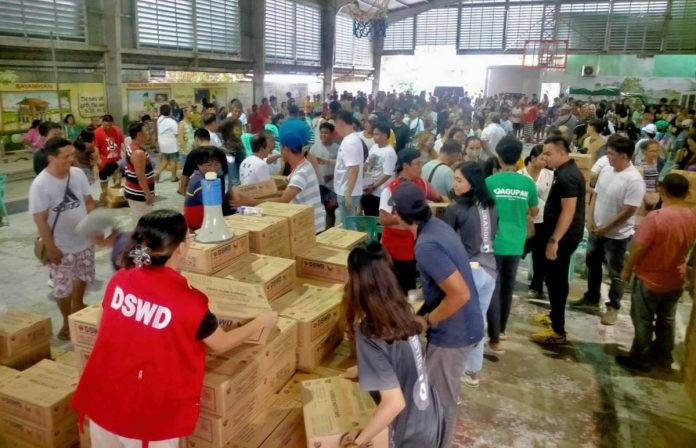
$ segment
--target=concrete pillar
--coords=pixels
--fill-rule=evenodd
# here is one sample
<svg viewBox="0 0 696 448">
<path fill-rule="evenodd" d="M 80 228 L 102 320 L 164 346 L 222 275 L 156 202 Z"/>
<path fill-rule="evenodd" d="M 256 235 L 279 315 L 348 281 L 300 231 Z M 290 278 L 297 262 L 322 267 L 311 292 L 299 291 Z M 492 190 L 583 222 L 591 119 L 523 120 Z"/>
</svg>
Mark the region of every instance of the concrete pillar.
<svg viewBox="0 0 696 448">
<path fill-rule="evenodd" d="M 321 34 L 321 65 L 323 76 L 323 97 L 333 91 L 334 87 L 333 79 L 334 69 L 335 39 L 336 19 L 337 9 L 331 5 L 324 4 L 322 7 L 322 14 L 321 21 L 322 25 Z"/>
<path fill-rule="evenodd" d="M 380 36 L 372 42 L 373 60 L 373 70 L 372 93 L 376 95 L 379 90 L 381 73 L 381 69 L 382 55 L 384 44 L 384 38 Z"/>
<path fill-rule="evenodd" d="M 104 55 L 104 60 L 106 104 L 106 112 L 113 115 L 117 124 L 122 124 L 125 111 L 123 107 L 122 96 L 122 74 L 121 51 L 122 42 L 121 35 L 121 4 L 120 0 L 103 0 L 101 3 L 103 7 L 102 16 L 102 22 L 103 42 L 107 47 L 107 51 Z"/>
<path fill-rule="evenodd" d="M 265 56 L 265 50 L 264 46 L 265 38 L 265 20 L 266 0 L 254 0 L 253 3 L 251 21 L 253 24 L 253 33 L 252 40 L 254 65 L 253 66 L 253 73 L 254 77 L 253 84 L 253 96 L 255 104 L 260 104 L 261 100 L 264 96 Z"/>
</svg>

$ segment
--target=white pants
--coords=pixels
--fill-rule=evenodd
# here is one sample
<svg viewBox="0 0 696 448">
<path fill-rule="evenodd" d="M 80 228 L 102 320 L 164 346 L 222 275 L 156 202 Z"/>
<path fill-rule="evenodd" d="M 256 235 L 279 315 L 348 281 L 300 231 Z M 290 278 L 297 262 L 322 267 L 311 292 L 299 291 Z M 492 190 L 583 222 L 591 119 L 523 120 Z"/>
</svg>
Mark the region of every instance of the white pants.
<svg viewBox="0 0 696 448">
<path fill-rule="evenodd" d="M 149 213 L 153 210 L 153 206 L 149 205 L 145 202 L 141 201 L 136 201 L 128 199 L 133 226 L 135 227 L 140 218 L 145 215 Z"/>
<path fill-rule="evenodd" d="M 94 422 L 90 420 L 89 425 L 92 448 L 142 448 L 142 440 L 131 439 L 119 436 L 101 427 Z M 149 442 L 149 448 L 179 448 L 179 438 L 161 441 Z"/>
</svg>

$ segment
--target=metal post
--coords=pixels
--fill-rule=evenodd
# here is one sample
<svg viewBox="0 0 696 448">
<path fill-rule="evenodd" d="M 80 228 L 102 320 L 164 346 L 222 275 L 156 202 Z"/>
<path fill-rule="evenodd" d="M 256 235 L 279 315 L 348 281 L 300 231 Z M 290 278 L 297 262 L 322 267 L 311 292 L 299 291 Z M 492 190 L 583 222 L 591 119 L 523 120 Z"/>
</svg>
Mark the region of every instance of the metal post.
<svg viewBox="0 0 696 448">
<path fill-rule="evenodd" d="M 57 64 L 55 49 L 54 33 L 52 31 L 50 34 L 51 50 L 52 62 L 55 81 L 59 113 L 60 121 L 63 121 L 62 107 L 62 103 L 61 99 L 59 78 Z"/>
</svg>

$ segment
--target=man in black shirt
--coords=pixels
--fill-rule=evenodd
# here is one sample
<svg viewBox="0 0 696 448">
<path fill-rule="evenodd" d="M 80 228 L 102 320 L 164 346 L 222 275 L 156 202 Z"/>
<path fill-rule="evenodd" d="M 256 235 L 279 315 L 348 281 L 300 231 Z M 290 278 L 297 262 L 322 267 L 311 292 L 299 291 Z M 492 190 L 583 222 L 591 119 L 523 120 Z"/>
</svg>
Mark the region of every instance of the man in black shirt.
<svg viewBox="0 0 696 448">
<path fill-rule="evenodd" d="M 39 133 L 42 138 L 43 143 L 54 137 L 62 137 L 62 126 L 58 123 L 47 121 L 39 124 Z M 49 163 L 47 155 L 42 146 L 42 148 L 35 152 L 33 156 L 33 168 L 36 175 L 37 175 L 47 167 Z"/>
<path fill-rule="evenodd" d="M 396 144 L 394 149 L 398 153 L 405 148 L 409 141 L 410 137 L 410 130 L 408 125 L 403 122 L 404 114 L 402 110 L 396 109 L 394 112 L 394 120 L 392 128 L 394 132 L 395 136 Z"/>
<path fill-rule="evenodd" d="M 546 243 L 546 258 L 545 275 L 551 307 L 550 316 L 536 316 L 535 321 L 546 325 L 550 324 L 550 328 L 532 335 L 531 340 L 543 344 L 562 344 L 566 342 L 565 323 L 565 309 L 569 290 L 568 273 L 571 257 L 583 238 L 585 215 L 585 179 L 573 160 L 569 155 L 569 144 L 563 137 L 553 136 L 545 139 L 542 157 L 546 160 L 547 167 L 555 170 L 554 179 L 544 210 L 544 218 L 541 235 L 536 236 Z"/>
<path fill-rule="evenodd" d="M 226 193 L 225 182 L 228 172 L 228 165 L 226 155 L 222 149 L 211 145 L 210 140 L 210 134 L 207 129 L 201 128 L 196 130 L 194 137 L 195 147 L 188 155 L 182 171 L 178 193 L 185 196 L 189 180 L 192 175 L 197 168 L 198 159 L 200 154 L 206 151 L 212 151 L 214 156 L 220 161 L 222 173 L 218 173 L 218 177 L 221 181 L 222 194 L 224 199 Z M 228 201 L 224 200 L 222 207 L 224 216 L 232 214 Z"/>
</svg>

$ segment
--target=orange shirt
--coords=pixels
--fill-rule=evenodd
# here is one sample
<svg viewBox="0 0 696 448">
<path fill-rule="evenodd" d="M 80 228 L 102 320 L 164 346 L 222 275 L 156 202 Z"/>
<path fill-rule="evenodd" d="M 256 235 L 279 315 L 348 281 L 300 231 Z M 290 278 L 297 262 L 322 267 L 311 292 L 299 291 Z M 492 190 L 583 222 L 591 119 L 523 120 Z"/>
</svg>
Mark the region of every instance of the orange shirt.
<svg viewBox="0 0 696 448">
<path fill-rule="evenodd" d="M 684 277 L 681 272 L 680 266 L 684 265 L 686 257 L 696 238 L 696 214 L 690 208 L 670 206 L 649 213 L 641 223 L 634 236 L 635 241 L 647 249 L 643 258 L 638 261 L 634 268 L 635 275 L 643 281 L 648 289 L 656 293 L 664 293 L 678 291 L 683 287 Z"/>
</svg>

